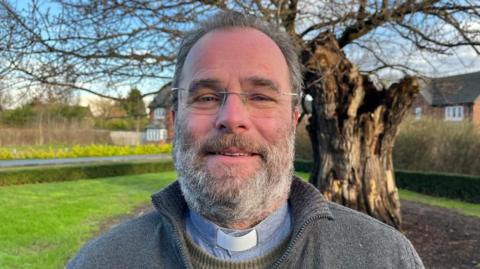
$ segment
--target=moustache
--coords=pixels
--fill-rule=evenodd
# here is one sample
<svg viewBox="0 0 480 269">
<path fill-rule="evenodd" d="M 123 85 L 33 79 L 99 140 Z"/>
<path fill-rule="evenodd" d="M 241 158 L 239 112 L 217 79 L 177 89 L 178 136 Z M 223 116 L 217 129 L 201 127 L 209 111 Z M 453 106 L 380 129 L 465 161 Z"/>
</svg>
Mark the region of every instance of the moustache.
<svg viewBox="0 0 480 269">
<path fill-rule="evenodd" d="M 228 148 L 235 148 L 243 152 L 246 152 L 258 155 L 264 160 L 268 159 L 269 153 L 268 146 L 260 144 L 253 139 L 241 135 L 235 134 L 220 134 L 207 138 L 200 146 L 199 152 L 203 155 L 206 155 L 217 152 L 221 152 Z"/>
</svg>

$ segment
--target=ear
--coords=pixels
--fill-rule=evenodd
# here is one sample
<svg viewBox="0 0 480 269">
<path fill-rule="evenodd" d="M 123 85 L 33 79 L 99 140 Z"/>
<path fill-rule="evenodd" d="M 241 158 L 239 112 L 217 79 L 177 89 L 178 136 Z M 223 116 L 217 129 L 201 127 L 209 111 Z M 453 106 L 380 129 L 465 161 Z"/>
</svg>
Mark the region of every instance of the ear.
<svg viewBox="0 0 480 269">
<path fill-rule="evenodd" d="M 300 114 L 299 108 L 297 106 L 294 108 L 293 115 L 293 124 L 296 128 L 298 126 Z"/>
<path fill-rule="evenodd" d="M 172 108 L 171 107 L 170 111 L 172 122 L 172 124 L 175 124 L 176 115 L 176 111 Z"/>
</svg>

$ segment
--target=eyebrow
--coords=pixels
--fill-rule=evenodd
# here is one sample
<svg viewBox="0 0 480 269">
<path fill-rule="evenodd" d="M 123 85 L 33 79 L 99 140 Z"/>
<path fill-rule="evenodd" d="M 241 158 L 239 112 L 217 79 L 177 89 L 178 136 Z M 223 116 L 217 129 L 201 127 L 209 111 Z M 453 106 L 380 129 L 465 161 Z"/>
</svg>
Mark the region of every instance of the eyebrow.
<svg viewBox="0 0 480 269">
<path fill-rule="evenodd" d="M 201 79 L 197 79 L 192 81 L 188 89 L 188 92 L 192 93 L 203 87 L 209 87 L 207 88 L 217 89 L 222 88 L 220 80 L 213 78 L 203 78 Z"/>
<path fill-rule="evenodd" d="M 242 84 L 245 83 L 255 86 L 267 87 L 274 91 L 279 92 L 280 92 L 279 86 L 274 81 L 267 78 L 262 77 L 258 76 L 249 76 L 251 77 L 242 78 L 241 80 Z"/>
<path fill-rule="evenodd" d="M 223 89 L 222 83 L 219 79 L 213 78 L 203 78 L 201 79 L 197 79 L 192 81 L 188 89 L 188 92 L 192 93 L 203 87 L 211 88 L 216 90 Z M 256 86 L 266 87 L 276 92 L 280 92 L 278 85 L 273 80 L 266 78 L 258 76 L 248 76 L 250 77 L 240 78 L 241 84 L 248 84 Z"/>
</svg>

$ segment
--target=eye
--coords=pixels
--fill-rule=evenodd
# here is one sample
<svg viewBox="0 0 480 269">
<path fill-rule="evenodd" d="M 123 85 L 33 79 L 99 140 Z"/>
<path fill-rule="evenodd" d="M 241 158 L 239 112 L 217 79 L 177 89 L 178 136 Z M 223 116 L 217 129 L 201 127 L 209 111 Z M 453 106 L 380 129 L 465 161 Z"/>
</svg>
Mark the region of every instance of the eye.
<svg viewBox="0 0 480 269">
<path fill-rule="evenodd" d="M 204 103 L 219 102 L 220 100 L 219 96 L 218 96 L 214 94 L 203 94 L 198 96 L 197 96 L 193 98 L 193 102 L 196 103 Z"/>
<path fill-rule="evenodd" d="M 251 95 L 250 93 L 248 97 L 249 101 L 258 102 L 275 102 L 276 100 L 276 99 L 270 96 L 263 94 L 256 93 L 252 93 Z"/>
</svg>

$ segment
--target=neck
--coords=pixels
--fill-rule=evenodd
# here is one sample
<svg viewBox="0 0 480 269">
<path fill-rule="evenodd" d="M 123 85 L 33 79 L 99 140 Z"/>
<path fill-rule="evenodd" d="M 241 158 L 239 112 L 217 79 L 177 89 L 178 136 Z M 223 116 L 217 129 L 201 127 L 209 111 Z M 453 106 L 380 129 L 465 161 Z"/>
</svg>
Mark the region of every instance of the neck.
<svg viewBox="0 0 480 269">
<path fill-rule="evenodd" d="M 256 216 L 253 216 L 247 219 L 221 219 L 204 215 L 203 216 L 209 220 L 213 222 L 219 226 L 225 228 L 239 230 L 243 230 L 248 229 L 254 227 L 269 216 L 274 212 L 279 209 L 288 198 L 288 193 L 287 196 L 277 200 L 269 207 Z"/>
</svg>

